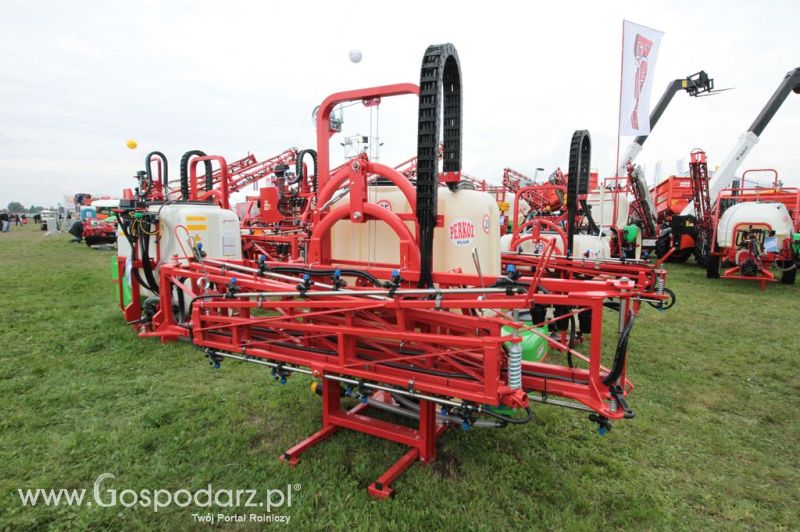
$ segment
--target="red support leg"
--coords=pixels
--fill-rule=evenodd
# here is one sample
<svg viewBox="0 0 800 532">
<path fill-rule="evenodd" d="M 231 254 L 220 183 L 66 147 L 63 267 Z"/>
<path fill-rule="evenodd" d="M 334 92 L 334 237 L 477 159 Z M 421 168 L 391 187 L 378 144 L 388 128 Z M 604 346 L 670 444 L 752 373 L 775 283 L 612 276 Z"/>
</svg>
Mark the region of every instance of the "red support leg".
<svg viewBox="0 0 800 532">
<path fill-rule="evenodd" d="M 430 401 L 420 400 L 419 437 L 420 443 L 419 447 L 420 451 L 420 460 L 424 463 L 432 462 L 435 458 L 435 443 L 437 435 L 436 418 L 436 404 Z"/>
<path fill-rule="evenodd" d="M 333 425 L 330 421 L 330 415 L 340 410 L 340 388 L 339 384 L 333 381 L 326 381 L 323 386 L 322 398 L 323 416 L 323 427 L 318 431 L 289 449 L 279 457 L 280 460 L 285 461 L 294 467 L 300 461 L 300 455 L 318 443 L 326 439 L 338 430 L 339 426 Z M 360 412 L 368 406 L 367 404 L 359 404 L 348 412 L 348 414 L 355 414 Z"/>
<path fill-rule="evenodd" d="M 417 443 L 380 477 L 368 487 L 369 495 L 379 499 L 385 499 L 394 495 L 394 490 L 389 485 L 418 459 L 425 464 L 431 463 L 435 458 L 435 444 L 437 437 L 446 430 L 446 425 L 436 426 L 436 404 L 430 401 L 422 400 L 420 404 L 420 410 L 419 427 L 417 433 Z"/>
<path fill-rule="evenodd" d="M 447 429 L 446 425 L 436 426 L 436 403 L 424 400 L 420 401 L 419 418 L 419 426 L 416 430 L 366 416 L 361 413 L 368 407 L 367 403 L 360 404 L 347 412 L 342 411 L 340 405 L 340 385 L 329 380 L 324 382 L 322 394 L 323 412 L 323 428 L 285 452 L 280 458 L 294 467 L 299 461 L 300 455 L 318 443 L 326 439 L 342 427 L 407 445 L 411 448 L 372 484 L 368 488 L 368 493 L 375 498 L 384 499 L 393 496 L 394 490 L 389 486 L 418 459 L 427 464 L 435 459 L 435 440 Z M 389 393 L 377 392 L 370 397 L 374 401 L 380 401 L 390 404 L 394 403 Z"/>
<path fill-rule="evenodd" d="M 394 495 L 394 489 L 389 486 L 395 480 L 409 467 L 415 462 L 420 455 L 419 448 L 413 447 L 405 454 L 380 477 L 368 487 L 368 493 L 373 497 L 379 499 L 386 499 Z"/>
</svg>

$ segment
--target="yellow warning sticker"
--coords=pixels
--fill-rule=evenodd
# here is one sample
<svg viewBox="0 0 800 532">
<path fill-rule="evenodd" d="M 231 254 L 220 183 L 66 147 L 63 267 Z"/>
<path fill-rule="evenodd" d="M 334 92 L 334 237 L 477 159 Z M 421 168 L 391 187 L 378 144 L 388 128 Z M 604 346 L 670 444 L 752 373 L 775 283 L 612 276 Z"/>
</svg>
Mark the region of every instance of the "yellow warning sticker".
<svg viewBox="0 0 800 532">
<path fill-rule="evenodd" d="M 204 224 L 190 224 L 186 226 L 189 231 L 204 231 L 208 230 L 208 226 Z"/>
<path fill-rule="evenodd" d="M 187 216 L 186 215 L 186 220 L 189 221 L 207 221 L 207 217 L 205 216 L 191 215 Z"/>
</svg>

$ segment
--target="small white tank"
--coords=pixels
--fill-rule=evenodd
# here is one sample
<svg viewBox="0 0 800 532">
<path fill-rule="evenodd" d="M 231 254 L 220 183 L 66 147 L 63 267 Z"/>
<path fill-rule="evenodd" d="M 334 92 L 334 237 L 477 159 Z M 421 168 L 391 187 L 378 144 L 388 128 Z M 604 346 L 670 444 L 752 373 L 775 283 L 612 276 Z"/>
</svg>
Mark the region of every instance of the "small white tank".
<svg viewBox="0 0 800 532">
<path fill-rule="evenodd" d="M 510 232 L 506 234 L 501 236 L 500 239 L 500 251 L 503 253 L 511 251 L 510 246 L 513 236 Z"/>
<path fill-rule="evenodd" d="M 579 234 L 574 236 L 573 243 L 573 257 L 580 258 L 609 258 L 611 255 L 609 238 L 604 235 L 600 237 L 593 235 L 587 235 Z M 522 243 L 519 247 L 522 252 L 530 254 L 542 252 L 537 247 L 537 243 L 529 240 Z M 508 234 L 501 237 L 500 246 L 502 252 L 511 252 L 510 246 L 513 235 Z M 561 238 L 558 236 L 558 248 L 556 253 L 560 255 L 564 254 L 566 250 L 561 250 L 562 244 Z M 542 238 L 545 239 L 549 237 L 556 238 L 557 234 L 542 232 Z"/>
<path fill-rule="evenodd" d="M 742 202 L 727 208 L 720 217 L 717 229 L 717 245 L 722 248 L 730 248 L 735 247 L 737 226 L 741 229 L 749 228 L 775 231 L 776 245 L 781 248 L 784 240 L 792 235 L 793 229 L 792 220 L 785 205 L 777 202 Z"/>
<path fill-rule="evenodd" d="M 519 206 L 517 216 L 517 225 L 520 225 L 525 222 L 525 219 L 530 210 L 530 205 L 526 200 L 522 199 L 519 202 Z M 514 204 L 516 195 L 512 192 L 506 193 L 506 200 L 505 200 L 508 204 L 508 209 L 505 214 L 510 217 L 514 215 Z"/>
<path fill-rule="evenodd" d="M 598 189 L 587 195 L 587 202 L 591 209 L 591 214 L 594 221 L 598 226 L 605 227 L 613 226 L 621 228 L 628 224 L 630 205 L 630 201 L 624 195 L 605 190 L 601 191 Z M 615 201 L 617 205 L 616 219 L 614 215 Z M 600 207 L 601 203 L 601 195 L 602 197 L 602 208 Z"/>
<path fill-rule="evenodd" d="M 242 259 L 239 219 L 233 211 L 223 209 L 216 205 L 206 205 L 175 203 L 163 207 L 160 211 L 160 237 L 157 244 L 155 237 L 151 237 L 148 248 L 151 259 L 160 258 L 157 267 L 170 260 L 174 254 L 184 256 L 191 253 L 187 241 L 188 234 L 204 245 L 203 249 L 209 258 L 222 259 Z M 127 258 L 125 277 L 129 281 L 132 264 L 130 260 L 131 248 L 120 227 L 118 230 L 118 256 Z M 155 294 L 142 287 L 141 294 L 146 297 L 155 296 Z M 156 205 L 149 207 L 149 212 L 158 213 L 160 206 Z M 186 227 L 186 232 L 177 226 Z"/>
<path fill-rule="evenodd" d="M 555 232 L 542 231 L 540 235 L 540 241 L 536 242 L 532 240 L 525 240 L 513 250 L 511 250 L 512 234 L 507 234 L 500 237 L 500 249 L 503 253 L 511 251 L 516 252 L 520 252 L 530 254 L 540 254 L 543 250 L 542 244 L 547 240 L 556 240 L 556 249 L 554 253 L 557 255 L 564 255 L 566 251 L 564 248 L 563 239 Z M 519 237 L 524 239 L 525 232 Z"/>
<path fill-rule="evenodd" d="M 223 209 L 216 205 L 175 203 L 164 206 L 160 211 L 161 234 L 159 244 L 159 254 L 162 263 L 170 260 L 173 255 L 183 256 L 191 252 L 186 241 L 189 235 L 203 245 L 203 250 L 210 259 L 242 259 L 240 224 L 239 219 L 233 211 Z M 158 211 L 157 207 L 151 209 Z"/>
<path fill-rule="evenodd" d="M 438 213 L 444 217 L 443 227 L 434 229 L 433 266 L 435 272 L 447 272 L 460 268 L 462 272 L 472 274 L 477 273 L 472 256 L 472 250 L 477 248 L 482 274 L 489 276 L 500 276 L 499 210 L 494 197 L 487 193 L 471 190 L 452 191 L 443 187 L 438 190 Z M 331 231 L 331 249 L 333 258 L 356 260 L 372 263 L 399 264 L 399 239 L 391 228 L 382 221 L 369 221 L 358 225 L 345 219 L 335 223 Z M 410 205 L 401 191 L 396 186 L 377 186 L 369 188 L 367 200 L 395 213 L 412 213 Z M 349 195 L 346 195 L 331 206 L 331 210 L 349 201 Z M 405 224 L 414 235 L 414 223 L 408 220 Z"/>
<path fill-rule="evenodd" d="M 578 234 L 573 236 L 573 257 L 578 258 L 599 258 L 603 259 L 611 257 L 610 239 L 605 235 L 592 235 Z"/>
</svg>

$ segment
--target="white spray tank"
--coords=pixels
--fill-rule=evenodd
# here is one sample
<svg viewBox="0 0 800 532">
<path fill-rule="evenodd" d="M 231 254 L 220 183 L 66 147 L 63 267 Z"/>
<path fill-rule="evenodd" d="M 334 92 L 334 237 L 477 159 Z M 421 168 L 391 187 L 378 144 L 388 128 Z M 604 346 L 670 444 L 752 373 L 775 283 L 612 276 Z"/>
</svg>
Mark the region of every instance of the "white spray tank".
<svg viewBox="0 0 800 532">
<path fill-rule="evenodd" d="M 240 229 L 239 219 L 233 211 L 224 209 L 215 204 L 192 202 L 177 202 L 162 206 L 152 205 L 148 207 L 148 212 L 159 215 L 159 237 L 152 236 L 149 240 L 148 253 L 152 259 L 157 259 L 156 274 L 161 264 L 170 261 L 175 254 L 180 257 L 191 255 L 189 238 L 202 245 L 202 249 L 208 258 L 233 260 L 242 258 Z M 131 247 L 120 227 L 118 242 L 118 257 L 126 258 L 125 278 L 130 282 L 132 264 L 130 259 Z M 150 291 L 141 286 L 141 294 L 148 297 L 156 295 Z"/>
<path fill-rule="evenodd" d="M 179 202 L 163 206 L 160 210 L 160 236 L 158 249 L 160 264 L 171 260 L 173 255 L 184 256 L 191 253 L 187 239 L 191 236 L 195 242 L 202 244 L 203 251 L 208 258 L 229 260 L 242 259 L 240 224 L 238 216 L 231 210 L 223 209 L 215 204 L 201 204 L 190 202 Z"/>
<path fill-rule="evenodd" d="M 476 248 L 482 275 L 495 276 L 501 275 L 499 229 L 499 210 L 493 195 L 479 191 L 464 189 L 454 191 L 443 187 L 438 190 L 438 213 L 443 216 L 443 227 L 435 227 L 433 242 L 433 269 L 438 272 L 446 272 L 458 269 L 465 273 L 476 274 L 477 269 L 471 253 Z M 378 220 L 355 224 L 346 219 L 334 224 L 331 230 L 331 252 L 334 259 L 345 259 L 377 264 L 398 264 L 400 260 L 398 237 L 388 225 Z M 397 186 L 369 186 L 367 197 L 369 201 L 392 212 L 413 214 L 411 207 L 405 196 Z M 349 203 L 348 193 L 332 204 L 331 208 Z M 406 220 L 405 224 L 413 234 L 415 222 Z"/>
<path fill-rule="evenodd" d="M 717 243 L 720 248 L 732 248 L 737 247 L 737 232 L 752 229 L 770 232 L 774 231 L 774 235 L 768 236 L 765 240 L 765 247 L 769 250 L 770 248 L 781 249 L 785 239 L 790 238 L 794 229 L 791 217 L 785 205 L 777 202 L 743 202 L 731 206 L 725 210 L 719 220 L 717 231 Z"/>
</svg>

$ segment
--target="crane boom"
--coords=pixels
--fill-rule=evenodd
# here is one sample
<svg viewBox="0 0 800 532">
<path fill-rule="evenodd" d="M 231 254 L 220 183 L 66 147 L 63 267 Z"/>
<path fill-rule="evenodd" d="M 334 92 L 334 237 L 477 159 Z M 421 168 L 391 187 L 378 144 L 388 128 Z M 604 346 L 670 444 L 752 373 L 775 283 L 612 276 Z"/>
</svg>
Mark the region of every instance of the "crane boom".
<svg viewBox="0 0 800 532">
<path fill-rule="evenodd" d="M 721 191 L 732 186 L 736 171 L 755 145 L 759 142 L 760 136 L 785 100 L 791 91 L 800 94 L 800 67 L 788 72 L 774 93 L 746 132 L 740 136 L 733 148 L 724 161 L 720 169 L 716 174 L 710 187 L 710 196 L 714 202 Z M 694 207 L 693 203 L 689 203 L 681 213 L 682 215 L 691 214 Z"/>
<path fill-rule="evenodd" d="M 704 70 L 684 78 L 680 79 L 676 79 L 669 83 L 661 98 L 651 112 L 650 117 L 650 126 L 651 132 L 661 117 L 676 93 L 681 90 L 685 90 L 690 96 L 696 96 L 700 94 L 711 92 L 714 87 L 714 80 L 710 78 Z M 647 139 L 649 135 L 640 135 L 633 140 L 627 147 L 622 157 L 619 159 L 620 165 L 617 171 L 617 175 L 626 175 L 628 163 L 634 162 L 636 158 L 641 151 L 644 143 Z"/>
</svg>

